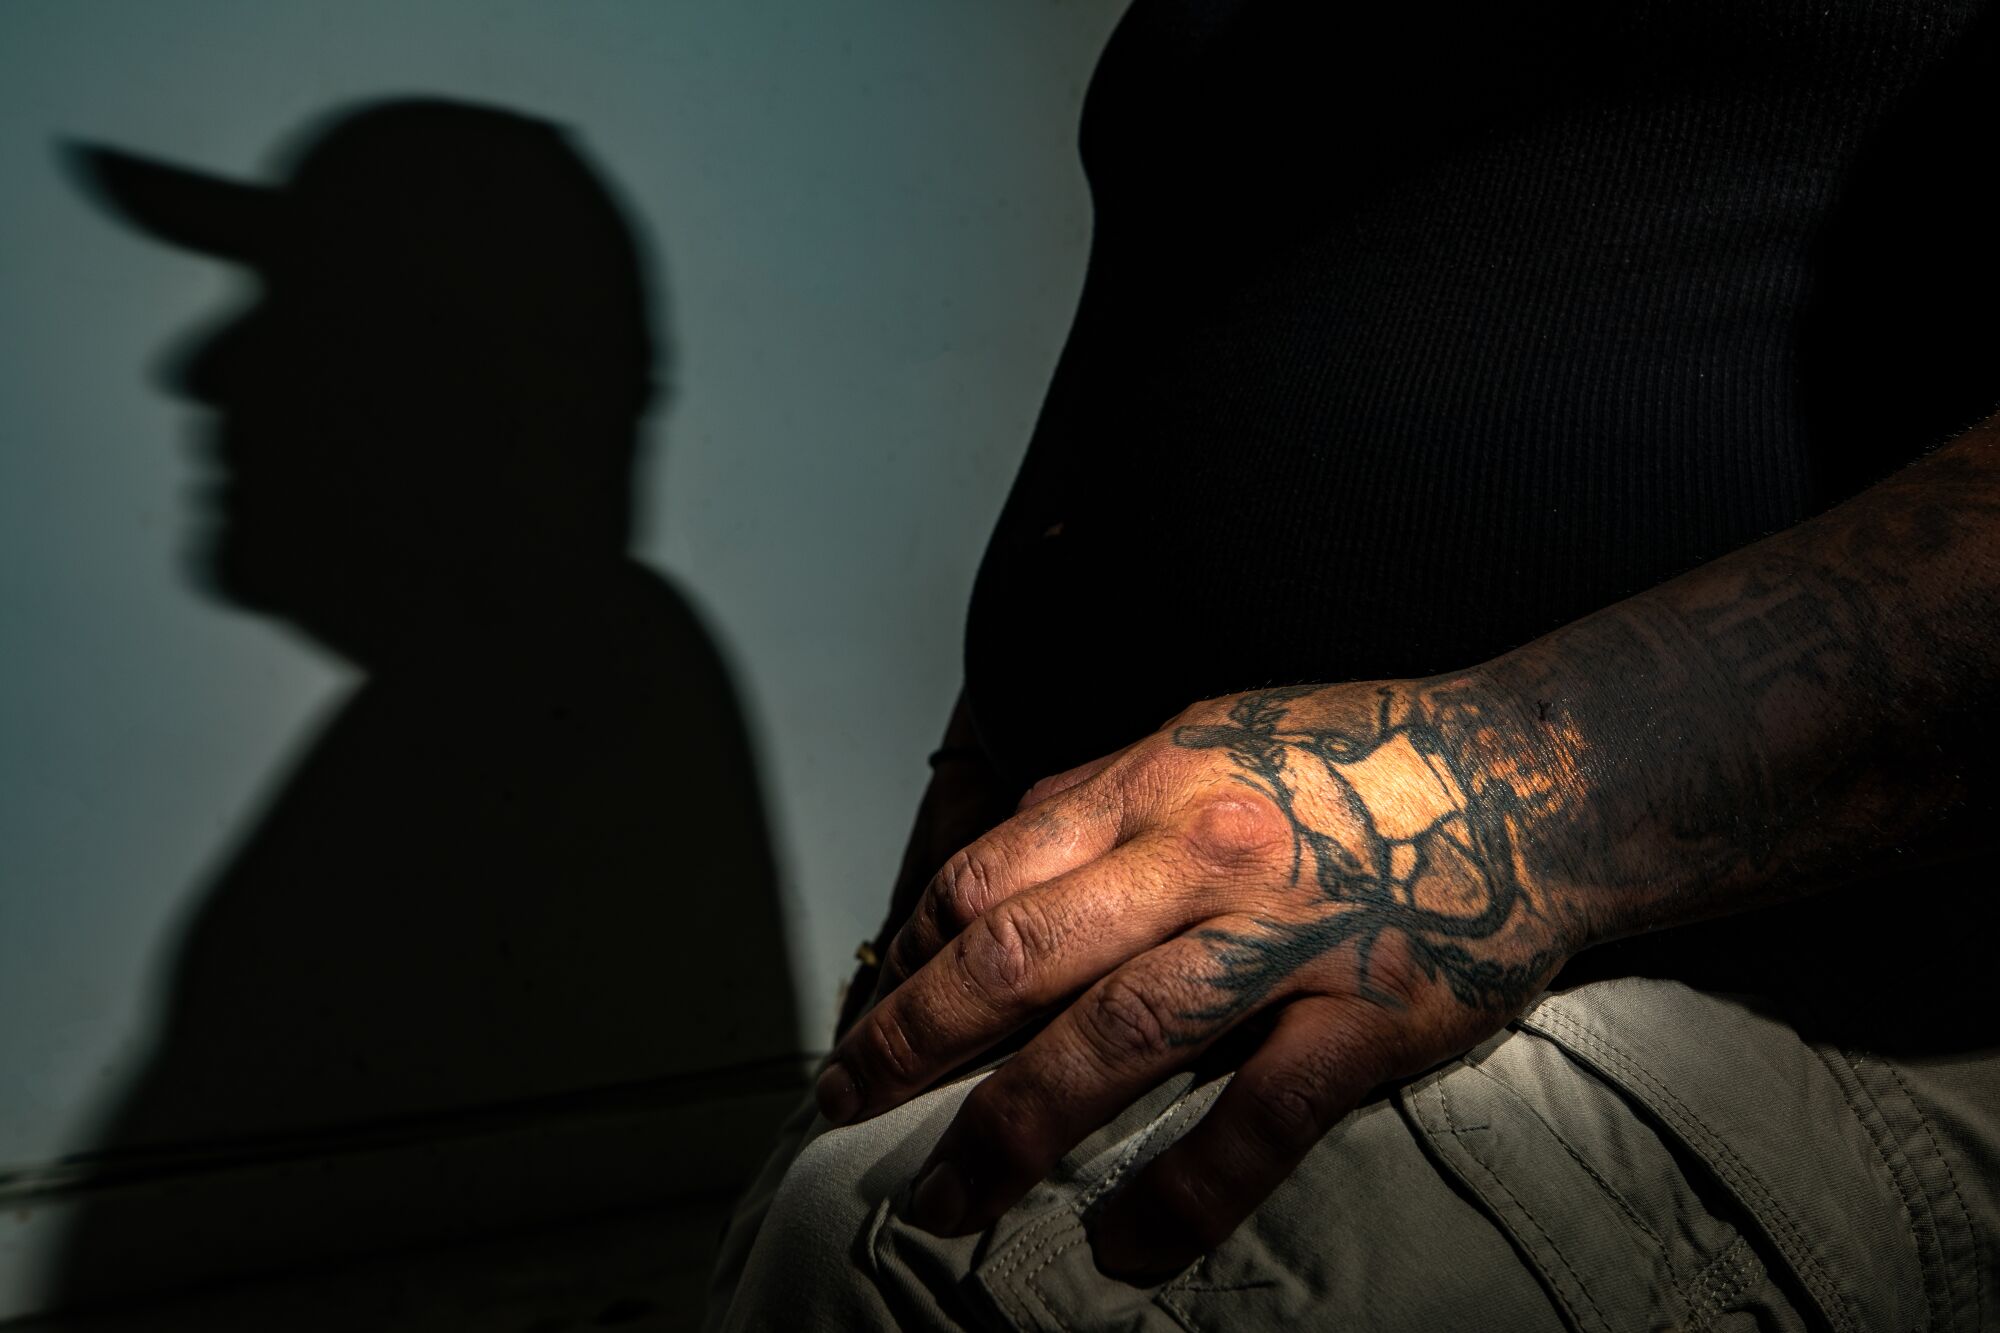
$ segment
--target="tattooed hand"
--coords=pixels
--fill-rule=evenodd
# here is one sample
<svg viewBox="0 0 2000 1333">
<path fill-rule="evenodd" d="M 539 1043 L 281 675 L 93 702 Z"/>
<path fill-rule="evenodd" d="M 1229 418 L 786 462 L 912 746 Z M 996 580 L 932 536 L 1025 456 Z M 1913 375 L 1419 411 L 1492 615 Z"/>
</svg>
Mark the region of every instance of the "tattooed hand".
<svg viewBox="0 0 2000 1333">
<path fill-rule="evenodd" d="M 1238 1065 L 1230 1086 L 1192 1130 L 1114 1198 L 1094 1228 L 1100 1266 L 1129 1277 L 1177 1267 L 1226 1236 L 1344 1113 L 1373 1088 L 1466 1050 L 1520 1009 L 1571 954 L 1606 938 L 1744 910 L 1937 854 L 2000 856 L 2000 745 L 1991 685 L 2000 672 L 2000 417 L 1839 506 L 1449 679 L 1261 691 L 1204 703 L 1125 751 L 1037 785 L 1014 817 L 960 851 L 930 883 L 886 959 L 885 996 L 842 1040 L 817 1092 L 835 1122 L 882 1113 L 1053 1009 L 1055 1018 L 969 1096 L 916 1185 L 916 1221 L 946 1233 L 987 1226 L 1088 1133 L 1203 1053 Z M 1885 911 L 1929 911 L 1920 891 Z"/>
<path fill-rule="evenodd" d="M 1134 1277 L 1177 1268 L 1226 1236 L 1286 1176 L 1325 1131 L 1374 1088 L 1466 1050 L 1518 1012 L 1580 943 L 1581 923 L 1554 901 L 1520 850 L 1526 826 L 1561 801 L 1559 786 L 1471 680 L 1267 690 L 1203 703 L 1127 750 L 1037 785 L 1014 817 L 957 854 L 931 882 L 885 962 L 885 997 L 842 1041 L 817 1090 L 823 1112 L 838 1124 L 889 1110 L 1052 1007 L 1068 1007 L 972 1093 L 917 1182 L 913 1220 L 945 1235 L 986 1227 L 1087 1134 L 1235 1029 L 1247 1048 L 1232 1082 L 1206 1117 L 1114 1201 L 1095 1229 L 1098 1261 L 1108 1271 Z"/>
</svg>

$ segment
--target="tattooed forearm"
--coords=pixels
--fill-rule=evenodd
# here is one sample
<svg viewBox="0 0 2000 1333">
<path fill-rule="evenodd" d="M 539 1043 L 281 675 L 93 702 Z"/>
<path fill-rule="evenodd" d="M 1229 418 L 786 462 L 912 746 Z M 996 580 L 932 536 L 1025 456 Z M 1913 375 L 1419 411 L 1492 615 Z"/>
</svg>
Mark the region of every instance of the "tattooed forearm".
<svg viewBox="0 0 2000 1333">
<path fill-rule="evenodd" d="M 1479 672 L 1488 685 L 1531 706 L 1542 747 L 1561 746 L 1579 794 L 1527 832 L 1524 845 L 1550 884 L 1565 880 L 1620 933 L 1738 909 L 1811 891 L 1962 833 L 1968 803 L 1990 804 L 1994 790 L 1992 684 L 2000 670 L 2000 454 L 1985 431 L 1966 437 L 1844 505 L 1505 655 Z"/>
<path fill-rule="evenodd" d="M 1193 1032 L 1257 1005 L 1308 962 L 1349 947 L 1364 991 L 1376 994 L 1383 950 L 1476 1009 L 1518 1009 L 1571 951 L 1605 939 L 1808 893 L 1910 848 L 1925 849 L 1967 804 L 1993 804 L 1993 681 L 2000 678 L 2000 452 L 1983 429 L 1834 510 L 1458 676 L 1374 688 L 1372 709 L 1356 712 L 1352 687 L 1276 689 L 1235 697 L 1224 720 L 1177 728 L 1176 745 L 1226 752 L 1238 780 L 1268 796 L 1292 826 L 1295 910 L 1206 936 L 1214 964 L 1204 1002 L 1181 1014 Z"/>
</svg>

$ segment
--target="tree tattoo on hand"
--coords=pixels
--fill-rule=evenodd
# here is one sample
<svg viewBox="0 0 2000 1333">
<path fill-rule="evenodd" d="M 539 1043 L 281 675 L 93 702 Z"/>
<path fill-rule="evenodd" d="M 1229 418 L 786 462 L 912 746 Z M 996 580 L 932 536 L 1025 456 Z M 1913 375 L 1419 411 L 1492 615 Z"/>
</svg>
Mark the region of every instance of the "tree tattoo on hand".
<svg viewBox="0 0 2000 1333">
<path fill-rule="evenodd" d="M 1478 951 L 1521 917 L 1539 915 L 1520 875 L 1511 828 L 1553 802 L 1553 785 L 1516 772 L 1503 779 L 1465 760 L 1464 737 L 1481 719 L 1481 707 L 1466 694 L 1445 689 L 1429 702 L 1414 692 L 1378 687 L 1373 726 L 1365 731 L 1293 721 L 1295 705 L 1325 692 L 1323 685 L 1260 690 L 1234 699 L 1225 724 L 1177 726 L 1171 737 L 1178 747 L 1223 750 L 1237 768 L 1233 779 L 1265 795 L 1283 812 L 1293 831 L 1291 882 L 1318 891 L 1305 921 L 1259 917 L 1256 933 L 1210 928 L 1196 933 L 1211 944 L 1218 969 L 1210 982 L 1221 994 L 1216 1003 L 1180 1014 L 1200 1030 L 1255 1007 L 1294 970 L 1350 941 L 1356 944 L 1360 991 L 1373 1000 L 1397 1002 L 1370 982 L 1370 958 L 1386 932 L 1399 932 L 1426 979 L 1443 980 L 1461 1003 L 1484 1010 L 1513 1010 L 1529 999 L 1561 953 L 1544 945 L 1524 959 L 1505 959 Z"/>
</svg>

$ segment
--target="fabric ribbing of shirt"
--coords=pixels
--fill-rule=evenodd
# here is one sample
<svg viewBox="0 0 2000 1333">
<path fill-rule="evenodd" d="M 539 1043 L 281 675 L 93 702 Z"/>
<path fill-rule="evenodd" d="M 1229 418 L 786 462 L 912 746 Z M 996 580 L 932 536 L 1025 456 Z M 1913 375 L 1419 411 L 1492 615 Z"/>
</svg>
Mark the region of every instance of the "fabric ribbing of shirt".
<svg viewBox="0 0 2000 1333">
<path fill-rule="evenodd" d="M 1085 291 L 1027 456 L 980 570 L 967 631 L 967 695 L 984 744 L 1019 784 L 1122 746 L 1197 698 L 1272 683 L 1414 676 L 1466 667 L 1818 511 L 1985 414 L 2000 398 L 2000 260 L 1964 195 L 2000 146 L 1993 21 L 1971 0 L 1728 0 L 1355 7 L 1259 0 L 1138 0 L 1107 47 L 1088 96 L 1081 140 L 1097 221 Z"/>
</svg>

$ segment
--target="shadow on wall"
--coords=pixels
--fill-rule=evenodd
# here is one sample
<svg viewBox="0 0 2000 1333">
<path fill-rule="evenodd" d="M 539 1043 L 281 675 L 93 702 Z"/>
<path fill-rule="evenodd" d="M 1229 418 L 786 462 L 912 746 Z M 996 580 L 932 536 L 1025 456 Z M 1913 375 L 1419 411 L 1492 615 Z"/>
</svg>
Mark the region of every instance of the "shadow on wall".
<svg viewBox="0 0 2000 1333">
<path fill-rule="evenodd" d="M 627 555 L 638 422 L 653 392 L 644 264 L 618 207 L 562 130 L 510 112 L 437 100 L 369 104 L 319 125 L 280 189 L 230 183 L 99 147 L 74 150 L 71 163 L 108 207 L 154 238 L 249 265 L 263 282 L 261 300 L 177 364 L 174 387 L 214 410 L 199 571 L 204 588 L 226 603 L 290 623 L 359 666 L 365 676 L 201 898 L 176 961 L 157 1049 L 105 1128 L 96 1162 L 234 1161 L 364 1138 L 545 1105 L 791 1056 L 800 1049 L 765 817 L 736 697 L 716 650 L 681 595 Z M 61 1255 L 56 1305 L 127 1289 L 169 1229 L 201 1228 L 193 1189 L 166 1207 L 114 1188 L 86 1203 Z M 243 1224 L 264 1233 L 327 1205 L 302 1169 L 278 1193 L 285 1214 Z M 407 1196 L 374 1199 L 378 1216 L 434 1187 L 410 1177 Z"/>
</svg>

